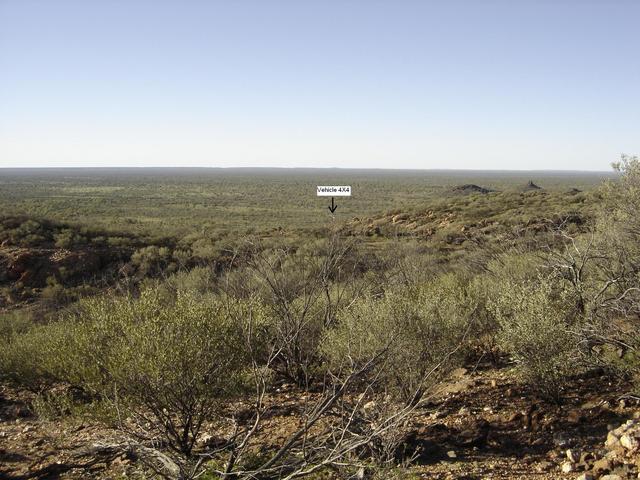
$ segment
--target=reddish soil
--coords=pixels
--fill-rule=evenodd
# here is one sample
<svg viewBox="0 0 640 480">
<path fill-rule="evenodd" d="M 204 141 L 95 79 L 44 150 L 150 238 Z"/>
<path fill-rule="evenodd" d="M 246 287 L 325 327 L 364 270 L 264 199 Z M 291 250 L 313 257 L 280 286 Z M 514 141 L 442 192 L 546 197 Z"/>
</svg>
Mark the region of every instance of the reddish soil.
<svg viewBox="0 0 640 480">
<path fill-rule="evenodd" d="M 566 449 L 571 448 L 579 452 L 597 452 L 601 450 L 609 430 L 639 415 L 636 401 L 621 400 L 629 385 L 593 374 L 573 379 L 567 383 L 562 403 L 556 404 L 541 400 L 514 381 L 508 368 L 488 368 L 469 371 L 462 369 L 457 371 L 454 379 L 443 386 L 416 418 L 412 434 L 405 440 L 406 453 L 417 452 L 417 463 L 406 470 L 407 478 L 442 479 L 576 479 L 582 467 L 570 473 L 561 473 L 561 464 L 566 461 Z M 142 471 L 135 463 L 120 458 L 111 463 L 73 464 L 72 452 L 98 440 L 113 437 L 114 432 L 98 425 L 86 424 L 79 420 L 48 421 L 35 418 L 28 405 L 33 397 L 29 393 L 2 386 L 0 390 L 0 479 L 55 478 L 131 478 Z M 302 402 L 295 390 L 286 388 L 273 393 L 268 402 L 275 407 L 261 437 L 276 446 L 296 427 L 295 414 Z M 637 472 L 633 471 L 625 478 L 637 478 Z"/>
</svg>

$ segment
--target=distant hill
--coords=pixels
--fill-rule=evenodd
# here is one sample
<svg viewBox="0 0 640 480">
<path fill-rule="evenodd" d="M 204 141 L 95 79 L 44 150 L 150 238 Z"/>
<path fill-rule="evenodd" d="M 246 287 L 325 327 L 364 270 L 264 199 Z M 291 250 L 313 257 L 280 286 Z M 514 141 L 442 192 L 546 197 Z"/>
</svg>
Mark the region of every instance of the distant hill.
<svg viewBox="0 0 640 480">
<path fill-rule="evenodd" d="M 485 194 L 496 191 L 491 189 L 486 188 L 473 184 L 465 184 L 463 185 L 459 185 L 452 188 L 451 192 L 458 194 L 465 194 L 463 195 L 477 193 Z"/>
<path fill-rule="evenodd" d="M 542 190 L 542 187 L 541 187 L 537 185 L 531 180 L 529 180 L 529 182 L 523 187 L 523 191 Z"/>
</svg>

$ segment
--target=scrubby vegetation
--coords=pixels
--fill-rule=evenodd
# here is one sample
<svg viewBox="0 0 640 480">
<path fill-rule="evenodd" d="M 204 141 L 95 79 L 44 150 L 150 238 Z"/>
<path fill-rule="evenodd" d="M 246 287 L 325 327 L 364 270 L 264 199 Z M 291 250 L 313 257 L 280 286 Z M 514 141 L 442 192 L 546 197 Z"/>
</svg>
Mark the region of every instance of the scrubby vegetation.
<svg viewBox="0 0 640 480">
<path fill-rule="evenodd" d="M 636 215 L 640 204 L 640 160 L 625 156 L 616 167 L 620 177 L 584 192 L 569 192 L 567 182 L 545 190 L 518 191 L 525 181 L 506 189 L 503 180 L 481 183 L 499 191 L 471 191 L 437 200 L 429 197 L 406 208 L 337 222 L 329 227 L 311 226 L 261 234 L 258 224 L 251 236 L 198 234 L 171 235 L 187 227 L 181 218 L 161 236 L 139 235 L 138 229 L 92 230 L 64 219 L 42 220 L 31 211 L 1 219 L 0 282 L 4 295 L 0 320 L 0 376 L 4 384 L 34 392 L 34 409 L 50 419 L 80 416 L 113 432 L 109 441 L 91 445 L 90 454 L 112 460 L 126 453 L 145 466 L 144 473 L 169 478 L 293 478 L 316 475 L 342 479 L 365 471 L 390 473 L 389 467 L 408 465 L 420 456 L 407 445 L 415 431 L 414 416 L 456 369 L 483 360 L 507 364 L 527 395 L 562 405 L 571 379 L 596 370 L 604 378 L 640 379 L 640 226 Z M 285 387 L 299 400 L 291 415 L 296 419 L 283 437 L 273 442 L 263 436 L 278 405 L 270 399 Z M 7 204 L 31 209 L 29 200 L 12 196 Z M 121 191 L 102 185 L 101 196 Z"/>
</svg>

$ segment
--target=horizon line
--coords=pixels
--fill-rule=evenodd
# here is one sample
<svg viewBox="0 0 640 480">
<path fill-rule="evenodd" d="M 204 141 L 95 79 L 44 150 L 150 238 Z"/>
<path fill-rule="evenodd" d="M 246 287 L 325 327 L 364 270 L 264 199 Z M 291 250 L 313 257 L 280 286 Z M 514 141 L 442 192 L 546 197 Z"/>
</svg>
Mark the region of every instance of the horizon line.
<svg viewBox="0 0 640 480">
<path fill-rule="evenodd" d="M 614 169 L 608 170 L 550 169 L 499 169 L 491 168 L 485 169 L 463 168 L 406 168 L 364 167 L 290 167 L 256 166 L 222 167 L 200 166 L 67 166 L 45 167 L 4 167 L 0 166 L 0 171 L 5 170 L 106 170 L 110 169 L 127 170 L 143 170 L 164 169 L 187 170 L 262 170 L 346 170 L 381 171 L 407 171 L 442 172 L 529 172 L 588 173 L 599 173 L 603 174 L 616 173 Z"/>
</svg>

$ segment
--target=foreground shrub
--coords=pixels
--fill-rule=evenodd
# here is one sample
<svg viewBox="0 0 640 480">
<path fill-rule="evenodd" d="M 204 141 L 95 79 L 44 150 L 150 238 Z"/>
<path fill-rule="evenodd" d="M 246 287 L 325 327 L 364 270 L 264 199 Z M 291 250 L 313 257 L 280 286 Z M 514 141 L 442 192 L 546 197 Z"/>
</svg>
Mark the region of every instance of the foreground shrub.
<svg viewBox="0 0 640 480">
<path fill-rule="evenodd" d="M 312 381 L 320 378 L 319 372 L 322 368 L 319 347 L 324 331 L 332 327 L 336 321 L 337 312 L 360 295 L 367 284 L 360 277 L 362 262 L 352 243 L 336 236 L 325 242 L 319 242 L 296 250 L 286 247 L 264 250 L 256 248 L 244 266 L 229 273 L 221 283 L 230 296 L 242 298 L 259 298 L 271 320 L 268 330 L 270 344 L 279 346 L 278 358 L 272 365 L 277 372 L 301 386 L 306 386 Z"/>
<path fill-rule="evenodd" d="M 37 326 L 20 324 L 16 325 L 5 323 L 3 327 L 4 333 L 0 350 L 0 378 L 22 386 L 36 392 L 42 391 L 52 384 L 57 379 L 54 372 L 62 369 L 62 360 L 56 357 L 63 352 L 58 347 L 58 342 L 63 341 L 68 338 L 68 331 L 64 324 L 41 325 Z M 18 326 L 19 330 L 12 330 Z"/>
<path fill-rule="evenodd" d="M 217 299 L 209 301 L 180 293 L 172 304 L 164 304 L 154 290 L 142 292 L 140 299 L 101 300 L 86 302 L 80 322 L 75 322 L 72 336 L 76 344 L 78 370 L 70 373 L 70 381 L 83 384 L 128 412 L 136 421 L 136 429 L 151 423 L 149 430 L 142 435 L 160 434 L 170 439 L 172 447 L 189 456 L 204 420 L 214 414 L 219 401 L 237 392 L 240 382 L 240 374 L 244 366 L 241 331 L 231 320 L 223 303 Z"/>
<path fill-rule="evenodd" d="M 26 310 L 17 310 L 1 314 L 0 315 L 0 342 L 8 342 L 18 335 L 22 334 L 29 330 L 32 326 L 33 322 L 32 316 L 30 312 Z"/>
<path fill-rule="evenodd" d="M 545 396 L 556 398 L 560 393 L 564 379 L 568 374 L 576 373 L 579 357 L 576 312 L 574 298 L 564 286 L 548 278 L 540 277 L 535 282 L 523 283 L 505 282 L 502 291 L 489 303 L 499 325 L 498 341 L 503 350 L 511 354 L 518 364 L 523 379 Z"/>
<path fill-rule="evenodd" d="M 387 292 L 381 299 L 369 297 L 358 301 L 350 308 L 342 312 L 337 326 L 326 333 L 322 348 L 329 367 L 335 372 L 352 369 L 359 364 L 368 361 L 380 352 L 384 352 L 384 360 L 376 373 L 378 381 L 377 386 L 409 402 L 420 396 L 427 387 L 462 362 L 474 310 L 476 302 L 467 295 L 465 285 L 454 275 L 445 275 L 433 282 L 419 287 L 405 288 Z"/>
<path fill-rule="evenodd" d="M 238 392 L 246 363 L 242 326 L 236 322 L 250 306 L 180 293 L 170 302 L 155 289 L 142 291 L 140 298 L 102 298 L 83 302 L 78 315 L 46 326 L 35 328 L 20 336 L 16 336 L 2 356 L 2 369 L 16 381 L 32 384 L 62 381 L 111 404 L 121 417 L 121 426 L 140 438 L 163 438 L 173 450 L 188 458 L 205 419 L 215 416 L 220 401 Z"/>
<path fill-rule="evenodd" d="M 474 327 L 473 344 L 477 351 L 490 356 L 496 361 L 499 353 L 498 334 L 501 328 L 495 316 L 491 305 L 492 300 L 500 296 L 508 284 L 519 284 L 527 282 L 540 268 L 541 260 L 535 253 L 523 251 L 501 251 L 492 253 L 487 251 L 487 258 L 483 258 L 481 262 L 483 266 L 482 273 L 472 276 L 466 288 L 468 296 L 474 300 L 475 310 L 473 315 Z"/>
<path fill-rule="evenodd" d="M 640 159 L 636 156 L 622 156 L 620 162 L 613 166 L 620 174 L 618 181 L 608 183 L 598 192 L 602 195 L 601 209 L 598 215 L 594 238 L 589 250 L 585 249 L 587 260 L 585 267 L 590 272 L 591 294 L 588 299 L 591 312 L 591 327 L 586 337 L 601 362 L 618 372 L 636 378 L 636 389 L 640 388 L 640 224 L 638 213 L 640 206 Z"/>
</svg>

